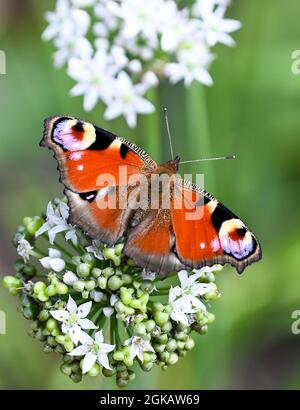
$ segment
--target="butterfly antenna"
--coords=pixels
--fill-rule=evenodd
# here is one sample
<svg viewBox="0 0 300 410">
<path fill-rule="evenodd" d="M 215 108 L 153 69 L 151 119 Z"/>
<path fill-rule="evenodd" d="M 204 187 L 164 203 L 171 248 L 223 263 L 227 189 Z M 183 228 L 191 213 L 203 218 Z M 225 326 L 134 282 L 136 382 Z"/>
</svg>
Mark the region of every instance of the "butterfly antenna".
<svg viewBox="0 0 300 410">
<path fill-rule="evenodd" d="M 195 160 L 181 161 L 180 160 L 180 164 L 192 163 L 197 162 L 211 161 L 222 160 L 229 160 L 236 159 L 236 157 L 235 155 L 232 155 L 228 156 L 217 157 L 209 158 L 204 158 Z"/>
<path fill-rule="evenodd" d="M 169 125 L 168 116 L 167 108 L 164 108 L 164 116 L 166 127 L 168 137 L 169 141 L 170 150 L 171 154 L 171 158 L 174 159 L 174 156 L 172 142 L 170 131 Z"/>
</svg>

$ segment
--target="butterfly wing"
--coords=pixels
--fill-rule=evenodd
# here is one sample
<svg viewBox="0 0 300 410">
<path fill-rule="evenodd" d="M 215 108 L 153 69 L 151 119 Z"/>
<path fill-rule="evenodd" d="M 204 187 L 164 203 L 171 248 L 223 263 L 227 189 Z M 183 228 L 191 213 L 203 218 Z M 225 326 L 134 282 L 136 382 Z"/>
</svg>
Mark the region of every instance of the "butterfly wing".
<svg viewBox="0 0 300 410">
<path fill-rule="evenodd" d="M 212 196 L 202 189 L 192 184 L 187 181 L 183 181 L 178 178 L 174 193 L 171 209 L 172 226 L 176 240 L 175 251 L 180 261 L 188 267 L 197 268 L 208 265 L 230 263 L 240 274 L 245 268 L 245 267 L 261 258 L 261 248 L 259 243 L 255 236 L 239 218 Z"/>
<path fill-rule="evenodd" d="M 70 207 L 70 222 L 79 226 L 92 237 L 98 238 L 111 245 L 115 243 L 123 234 L 127 228 L 132 215 L 136 196 L 138 192 L 130 197 L 126 207 L 120 205 L 119 201 L 123 194 L 127 198 L 130 192 L 130 178 L 136 176 L 133 180 L 135 185 L 140 175 L 148 173 L 158 165 L 142 150 L 132 143 L 105 130 L 73 117 L 54 116 L 46 119 L 43 138 L 41 142 L 41 146 L 46 146 L 54 151 L 54 155 L 58 163 L 58 168 L 61 182 L 65 185 L 65 193 L 68 198 Z M 122 186 L 127 189 L 119 195 Z M 116 201 L 112 207 L 111 201 Z"/>
<path fill-rule="evenodd" d="M 114 182 L 109 185 L 115 185 L 126 184 L 129 176 L 143 172 L 147 172 L 156 167 L 156 163 L 142 150 L 132 143 L 105 130 L 73 117 L 69 117 L 53 116 L 46 119 L 44 126 L 44 136 L 40 144 L 53 150 L 57 161 L 61 181 L 66 188 L 74 192 L 92 192 L 102 187 L 102 182 L 105 175 Z"/>
<path fill-rule="evenodd" d="M 178 271 L 184 267 L 172 250 L 174 243 L 174 235 L 172 231 L 172 226 L 170 212 L 168 209 L 160 209 L 156 210 L 149 210 L 146 215 L 141 215 L 134 228 L 129 231 L 124 250 L 127 255 L 135 260 L 136 263 L 147 270 L 153 271 L 159 273 L 161 278 L 165 277 L 169 273 L 173 271 Z"/>
</svg>

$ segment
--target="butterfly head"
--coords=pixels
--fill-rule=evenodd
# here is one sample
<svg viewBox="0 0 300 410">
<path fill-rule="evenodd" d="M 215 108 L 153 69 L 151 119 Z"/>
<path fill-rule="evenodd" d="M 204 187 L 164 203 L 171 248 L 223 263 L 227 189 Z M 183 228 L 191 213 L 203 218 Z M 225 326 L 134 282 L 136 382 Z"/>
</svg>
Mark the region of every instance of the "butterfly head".
<svg viewBox="0 0 300 410">
<path fill-rule="evenodd" d="M 164 167 L 168 170 L 168 173 L 173 174 L 177 173 L 179 166 L 180 158 L 181 157 L 177 156 L 175 158 L 171 160 L 166 162 L 163 166 Z"/>
</svg>

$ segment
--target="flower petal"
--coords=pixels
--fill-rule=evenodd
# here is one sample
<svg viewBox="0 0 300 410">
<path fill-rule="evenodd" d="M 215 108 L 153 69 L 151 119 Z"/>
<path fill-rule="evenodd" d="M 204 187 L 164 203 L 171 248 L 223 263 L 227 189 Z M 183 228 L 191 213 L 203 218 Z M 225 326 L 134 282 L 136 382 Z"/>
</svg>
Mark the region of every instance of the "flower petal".
<svg viewBox="0 0 300 410">
<path fill-rule="evenodd" d="M 69 353 L 68 354 L 68 355 L 75 356 L 79 356 L 86 355 L 89 351 L 89 346 L 85 345 L 82 345 L 77 347 Z"/>
<path fill-rule="evenodd" d="M 83 365 L 82 370 L 83 374 L 87 373 L 92 368 L 95 363 L 97 359 L 96 353 L 88 352 L 83 360 Z"/>
<path fill-rule="evenodd" d="M 73 298 L 70 295 L 67 303 L 67 310 L 71 313 L 75 313 L 77 310 L 77 305 Z"/>
<path fill-rule="evenodd" d="M 69 315 L 69 313 L 67 311 L 63 310 L 57 310 L 53 311 L 50 311 L 50 313 L 54 319 L 58 320 L 59 321 L 64 321 L 68 319 Z"/>
<path fill-rule="evenodd" d="M 80 305 L 77 310 L 77 314 L 79 318 L 84 318 L 88 315 L 90 311 L 92 306 L 92 302 L 91 301 Z"/>
<path fill-rule="evenodd" d="M 81 328 L 86 330 L 91 329 L 96 329 L 98 328 L 91 320 L 87 319 L 80 319 L 78 320 L 79 322 L 79 326 L 80 324 Z"/>
</svg>

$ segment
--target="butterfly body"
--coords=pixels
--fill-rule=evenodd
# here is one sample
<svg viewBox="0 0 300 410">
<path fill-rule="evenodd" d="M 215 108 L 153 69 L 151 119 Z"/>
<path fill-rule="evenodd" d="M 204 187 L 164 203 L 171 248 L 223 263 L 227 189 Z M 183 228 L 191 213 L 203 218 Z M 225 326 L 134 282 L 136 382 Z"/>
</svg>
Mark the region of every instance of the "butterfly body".
<svg viewBox="0 0 300 410">
<path fill-rule="evenodd" d="M 134 144 L 107 131 L 73 117 L 54 116 L 46 119 L 44 135 L 41 145 L 51 148 L 57 161 L 61 181 L 65 186 L 65 191 L 70 207 L 70 221 L 80 227 L 92 237 L 97 238 L 110 245 L 114 244 L 122 237 L 126 238 L 124 252 L 143 268 L 158 272 L 162 278 L 171 272 L 186 268 L 199 268 L 206 265 L 229 263 L 241 273 L 247 265 L 261 258 L 261 248 L 255 236 L 240 219 L 204 190 L 188 181 L 181 179 L 177 174 L 180 159 L 177 157 L 161 165 L 156 164 L 146 153 Z"/>
</svg>

